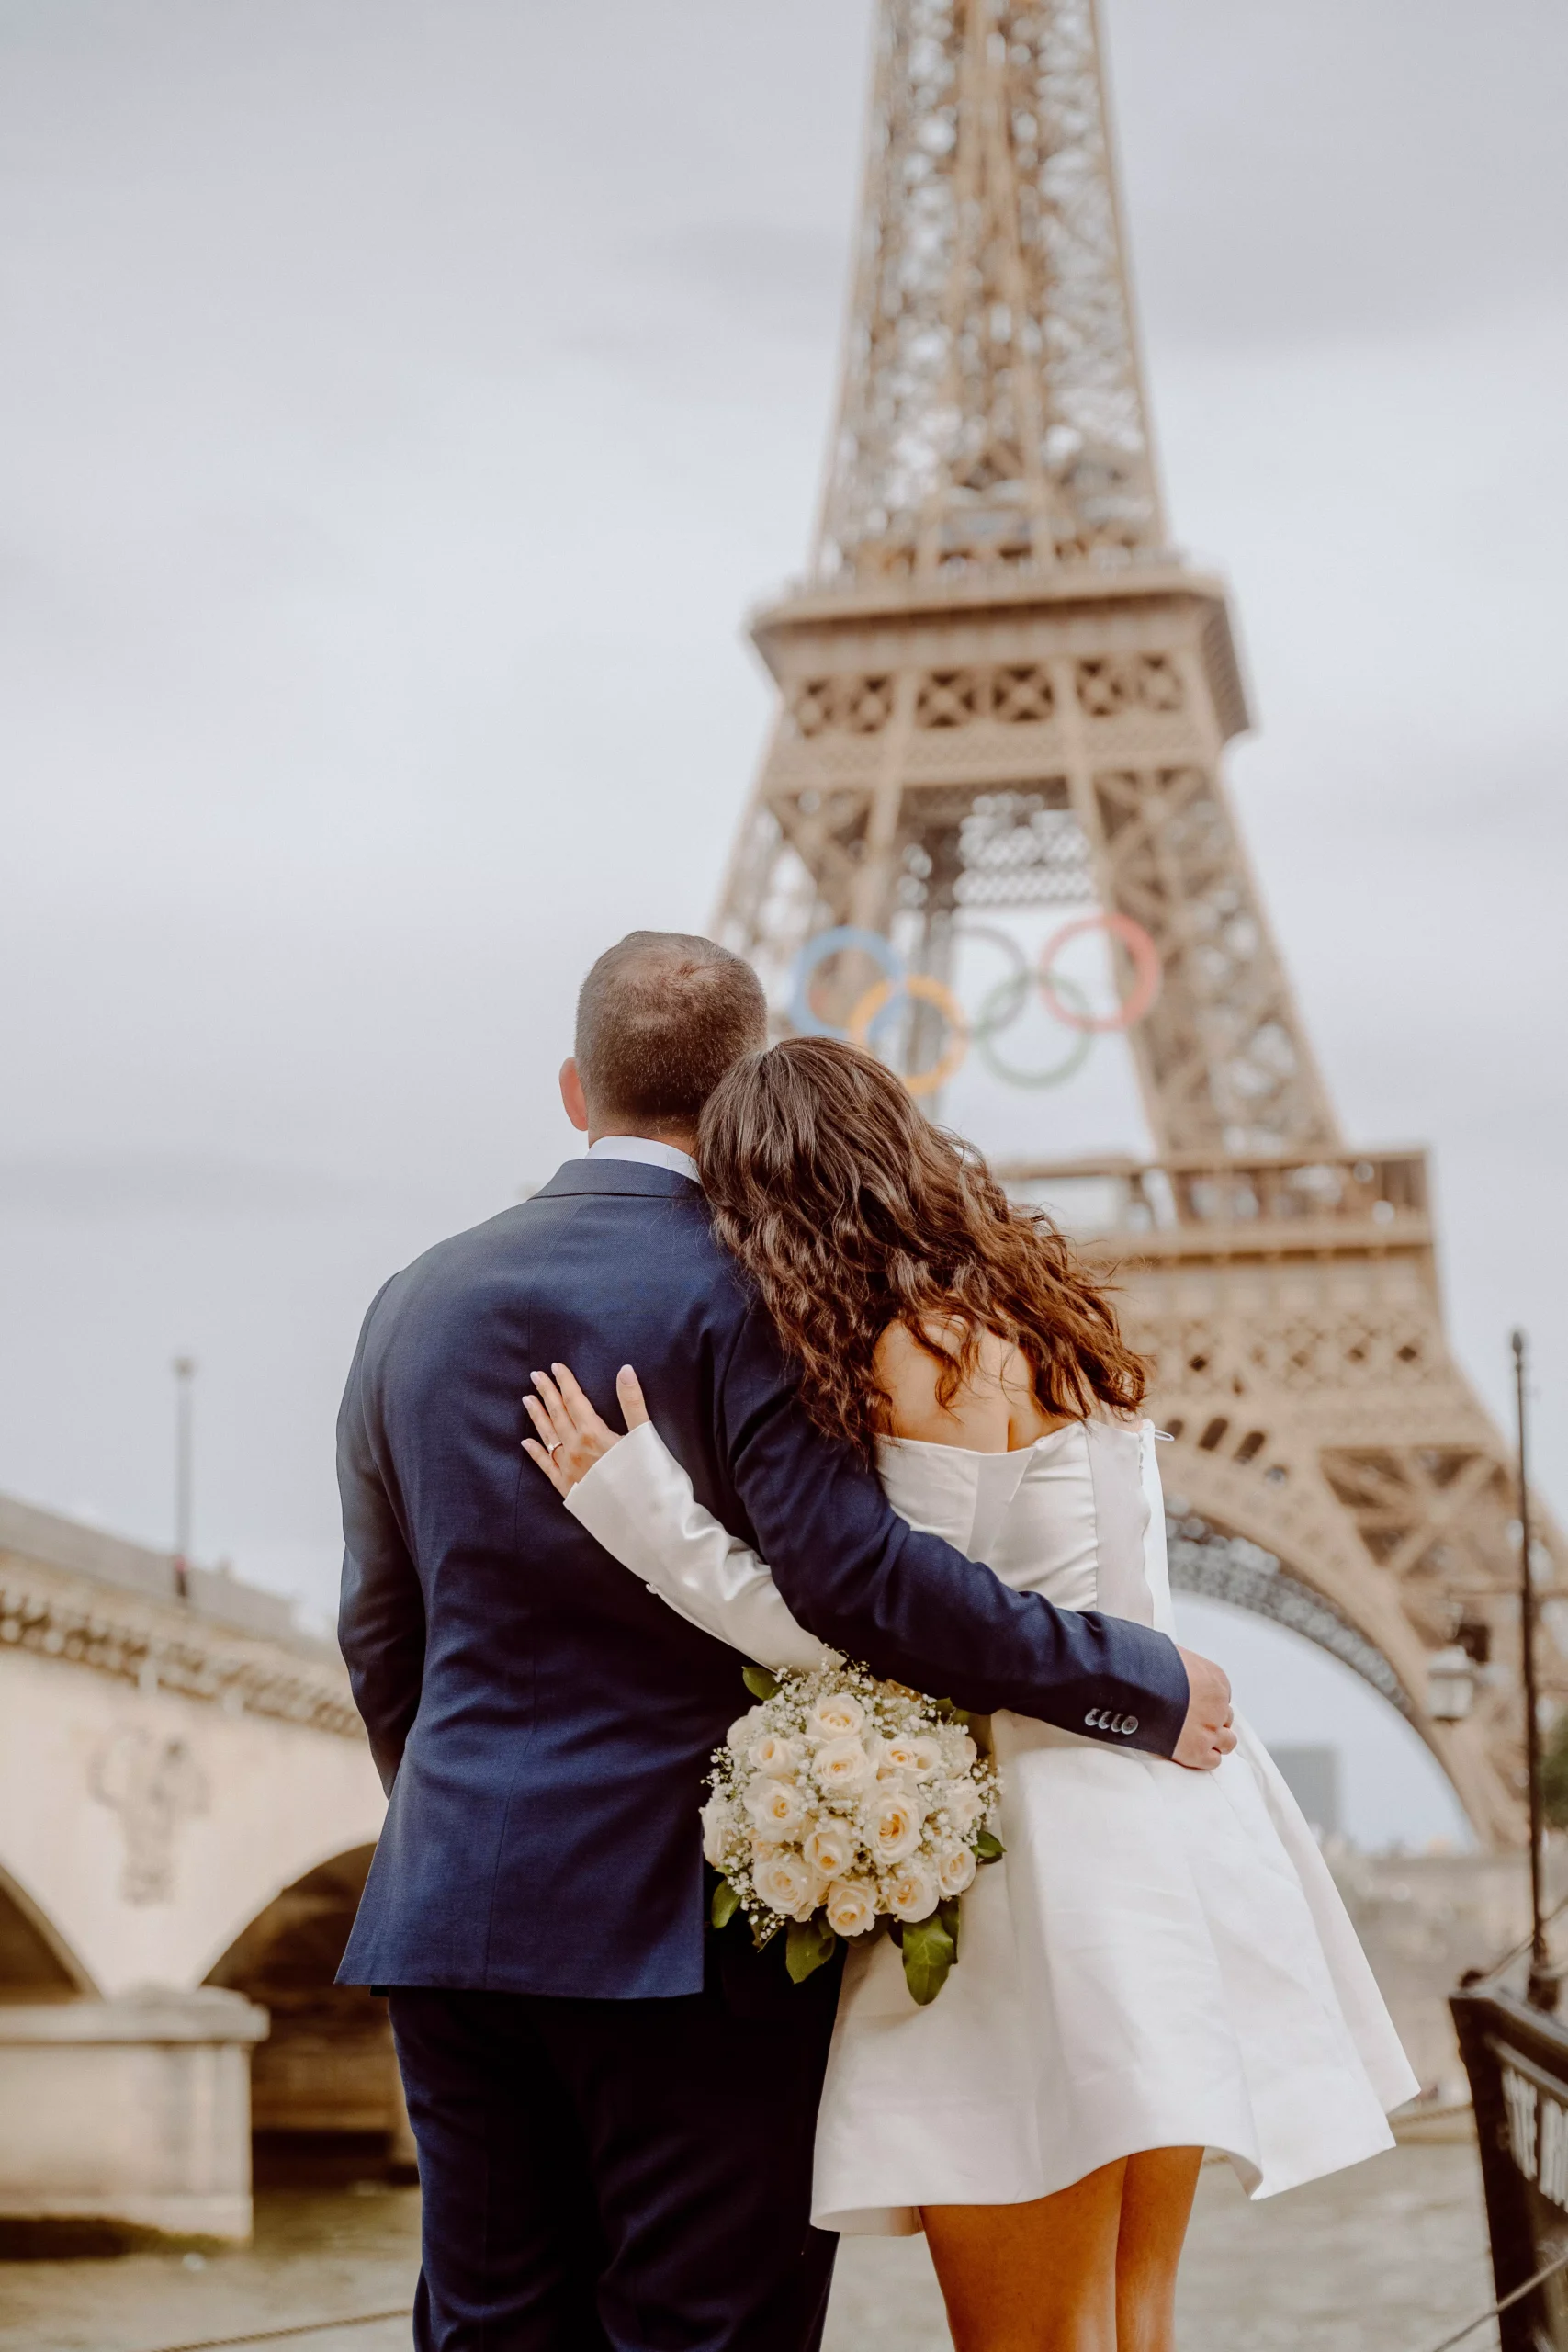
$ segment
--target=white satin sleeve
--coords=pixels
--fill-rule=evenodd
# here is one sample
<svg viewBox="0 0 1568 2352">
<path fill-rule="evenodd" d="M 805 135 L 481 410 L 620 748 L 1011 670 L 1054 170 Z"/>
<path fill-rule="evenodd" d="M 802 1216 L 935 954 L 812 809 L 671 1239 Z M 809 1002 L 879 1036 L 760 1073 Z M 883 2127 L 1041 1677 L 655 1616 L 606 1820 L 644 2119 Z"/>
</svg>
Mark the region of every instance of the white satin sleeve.
<svg viewBox="0 0 1568 2352">
<path fill-rule="evenodd" d="M 765 1564 L 696 1500 L 689 1476 L 649 1421 L 630 1432 L 600 1459 L 565 1497 L 566 1508 L 608 1552 L 685 1620 L 774 1671 L 787 1668 L 809 1670 L 838 1661 L 838 1655 L 795 1622 Z"/>
</svg>

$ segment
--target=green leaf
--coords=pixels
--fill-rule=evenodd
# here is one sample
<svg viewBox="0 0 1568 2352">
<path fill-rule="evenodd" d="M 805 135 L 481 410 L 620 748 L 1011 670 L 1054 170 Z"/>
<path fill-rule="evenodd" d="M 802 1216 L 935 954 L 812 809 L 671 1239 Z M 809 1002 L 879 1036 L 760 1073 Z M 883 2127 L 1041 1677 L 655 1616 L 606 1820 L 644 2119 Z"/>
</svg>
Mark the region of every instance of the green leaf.
<svg viewBox="0 0 1568 2352">
<path fill-rule="evenodd" d="M 975 1849 L 977 1860 L 983 1864 L 992 1862 L 1002 1859 L 1006 1849 L 1000 1840 L 988 1829 L 982 1829 L 977 1838 Z"/>
<path fill-rule="evenodd" d="M 957 1955 L 953 1940 L 939 1913 L 919 1924 L 904 1924 L 902 1939 L 903 1962 L 908 1987 L 914 2000 L 922 2007 L 930 2004 L 938 1995 Z"/>
<path fill-rule="evenodd" d="M 725 1928 L 739 1907 L 740 1898 L 736 1889 L 728 1881 L 721 1881 L 715 1890 L 710 1909 L 711 1921 L 716 1930 Z"/>
<path fill-rule="evenodd" d="M 747 1689 L 759 1702 L 765 1702 L 775 1695 L 780 1687 L 779 1679 L 763 1667 L 750 1663 L 743 1670 L 743 1680 Z"/>
<path fill-rule="evenodd" d="M 960 1947 L 961 1906 L 958 1897 L 942 1901 L 939 1905 L 938 1917 L 948 1932 L 953 1945 L 953 1962 L 957 1962 Z"/>
<path fill-rule="evenodd" d="M 831 1958 L 839 1939 L 821 1915 L 815 1915 L 810 1920 L 791 1922 L 787 1932 L 785 1960 L 786 1969 L 792 1981 L 798 1984 Z"/>
</svg>

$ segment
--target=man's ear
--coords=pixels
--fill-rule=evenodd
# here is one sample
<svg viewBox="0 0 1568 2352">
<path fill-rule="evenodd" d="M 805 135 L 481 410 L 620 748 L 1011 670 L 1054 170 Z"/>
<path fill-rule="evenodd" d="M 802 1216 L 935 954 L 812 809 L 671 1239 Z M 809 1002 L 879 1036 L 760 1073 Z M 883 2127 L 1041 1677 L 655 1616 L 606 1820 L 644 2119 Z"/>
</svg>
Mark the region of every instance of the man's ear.
<svg viewBox="0 0 1568 2352">
<path fill-rule="evenodd" d="M 581 1077 L 575 1058 L 569 1057 L 562 1064 L 559 1073 L 559 1086 L 562 1103 L 570 1123 L 578 1131 L 588 1132 L 589 1115 Z"/>
</svg>

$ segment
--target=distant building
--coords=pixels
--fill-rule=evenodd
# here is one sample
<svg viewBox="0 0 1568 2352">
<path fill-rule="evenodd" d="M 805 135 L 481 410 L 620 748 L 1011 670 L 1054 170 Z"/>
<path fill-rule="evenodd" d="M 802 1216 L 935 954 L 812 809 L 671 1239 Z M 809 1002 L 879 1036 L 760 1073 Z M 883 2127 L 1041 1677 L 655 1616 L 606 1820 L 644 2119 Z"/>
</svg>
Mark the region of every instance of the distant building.
<svg viewBox="0 0 1568 2352">
<path fill-rule="evenodd" d="M 1321 1838 L 1340 1835 L 1342 1823 L 1339 1749 L 1327 1746 L 1280 1746 L 1270 1748 L 1270 1755 L 1309 1823 Z"/>
</svg>

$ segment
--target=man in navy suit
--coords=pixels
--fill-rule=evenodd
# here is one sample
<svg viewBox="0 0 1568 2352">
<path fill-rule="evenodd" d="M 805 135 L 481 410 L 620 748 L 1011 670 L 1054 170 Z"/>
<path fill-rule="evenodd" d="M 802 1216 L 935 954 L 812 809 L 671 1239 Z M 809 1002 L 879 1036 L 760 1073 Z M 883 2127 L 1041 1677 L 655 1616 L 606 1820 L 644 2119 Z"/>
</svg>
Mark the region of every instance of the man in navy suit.
<svg viewBox="0 0 1568 2352">
<path fill-rule="evenodd" d="M 734 1653 L 665 1608 L 603 1553 L 525 1460 L 523 1396 L 534 1369 L 565 1360 L 603 1410 L 623 1362 L 635 1361 L 701 1501 L 763 1555 L 799 1621 L 849 1657 L 983 1712 L 1005 1707 L 1134 1747 L 1204 1768 L 1231 1742 L 1224 1677 L 1151 1630 L 1022 1595 L 892 1512 L 873 1473 L 808 1427 L 773 1334 L 711 1235 L 691 1155 L 700 1107 L 733 1060 L 765 1041 L 764 1000 L 750 967 L 707 940 L 642 932 L 603 956 L 584 982 L 562 1099 L 591 1146 L 528 1202 L 436 1247 L 385 1285 L 367 1314 L 339 1417 L 339 1465 L 346 1540 L 339 1636 L 390 1807 L 339 1978 L 386 1987 L 424 2187 L 424 2239 L 414 2339 L 423 2352 L 809 2352 L 819 2342 L 835 2242 L 808 2227 L 812 2136 L 837 1989 L 836 1969 L 792 1985 L 777 1951 L 708 1928 L 698 1815 L 710 1754 L 748 1702 Z"/>
</svg>

